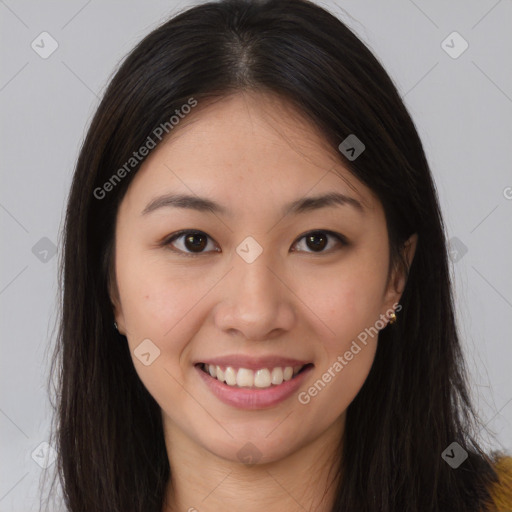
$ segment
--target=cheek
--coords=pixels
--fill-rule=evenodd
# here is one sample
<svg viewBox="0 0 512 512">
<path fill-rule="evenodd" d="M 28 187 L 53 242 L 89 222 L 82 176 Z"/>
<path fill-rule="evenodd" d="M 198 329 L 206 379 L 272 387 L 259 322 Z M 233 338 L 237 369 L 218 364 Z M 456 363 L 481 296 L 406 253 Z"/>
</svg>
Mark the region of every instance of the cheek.
<svg viewBox="0 0 512 512">
<path fill-rule="evenodd" d="M 305 408 L 302 413 L 310 419 L 321 417 L 326 424 L 333 422 L 344 412 L 359 392 L 367 378 L 373 364 L 376 351 L 379 331 L 375 323 L 380 317 L 381 295 L 380 278 L 367 272 L 359 272 L 355 267 L 352 272 L 336 280 L 331 277 L 329 281 L 329 293 L 318 291 L 310 294 L 309 299 L 315 314 L 328 326 L 328 335 L 319 337 L 321 348 L 317 353 L 319 357 L 315 365 L 315 375 L 299 395 L 299 401 Z"/>
<path fill-rule="evenodd" d="M 180 339 L 174 334 L 180 331 L 186 324 L 183 320 L 192 312 L 194 307 L 205 293 L 207 284 L 204 280 L 197 282 L 182 278 L 179 272 L 170 273 L 168 267 L 161 260 L 131 251 L 129 257 L 121 258 L 117 261 L 117 277 L 123 313 L 127 331 L 133 340 L 149 338 L 160 344 L 165 339 Z"/>
<path fill-rule="evenodd" d="M 371 369 L 375 355 L 380 325 L 375 325 L 380 316 L 388 262 L 383 258 L 371 258 L 369 252 L 355 254 L 336 270 L 331 270 L 323 276 L 317 273 L 314 278 L 303 284 L 302 292 L 308 295 L 306 303 L 310 305 L 315 314 L 329 329 L 321 328 L 327 335 L 319 338 L 322 344 L 314 379 L 303 392 L 301 404 L 310 403 L 311 411 L 315 411 L 315 416 L 319 414 L 332 421 L 348 407 L 362 387 Z"/>
<path fill-rule="evenodd" d="M 205 278 L 200 282 L 191 282 L 180 277 L 179 273 L 170 273 L 162 263 L 133 251 L 130 256 L 117 262 L 117 277 L 129 348 L 134 366 L 141 380 L 150 393 L 164 410 L 171 410 L 173 406 L 187 399 L 180 384 L 185 381 L 185 375 L 180 365 L 180 361 L 187 347 L 187 342 L 194 334 L 195 323 L 190 321 L 196 312 L 195 306 L 210 286 Z M 151 361 L 148 366 L 137 356 L 146 352 L 150 353 Z M 138 347 L 148 347 L 146 340 L 151 340 L 150 348 L 142 350 Z"/>
<path fill-rule="evenodd" d="M 335 270 L 331 269 L 323 275 L 316 272 L 315 277 L 301 282 L 297 288 L 299 296 L 306 297 L 304 301 L 314 313 L 328 328 L 322 330 L 327 334 L 324 340 L 327 351 L 340 350 L 365 329 L 375 325 L 376 320 L 380 319 L 386 275 L 385 267 L 382 263 L 354 257 L 352 261 L 348 261 Z"/>
<path fill-rule="evenodd" d="M 356 342 L 356 345 L 349 344 L 346 351 L 341 349 L 339 353 L 333 354 L 323 366 L 319 368 L 317 374 L 300 393 L 298 398 L 304 409 L 302 417 L 314 421 L 318 418 L 322 418 L 322 424 L 332 424 L 340 415 L 344 413 L 360 391 L 369 374 L 373 363 L 377 345 L 373 342 L 366 344 Z"/>
</svg>

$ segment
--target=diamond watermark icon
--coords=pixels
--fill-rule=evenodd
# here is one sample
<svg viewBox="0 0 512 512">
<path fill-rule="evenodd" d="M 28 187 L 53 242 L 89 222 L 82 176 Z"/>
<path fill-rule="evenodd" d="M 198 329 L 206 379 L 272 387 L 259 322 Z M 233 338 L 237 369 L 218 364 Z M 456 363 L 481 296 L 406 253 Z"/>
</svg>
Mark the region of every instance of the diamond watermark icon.
<svg viewBox="0 0 512 512">
<path fill-rule="evenodd" d="M 365 149 L 365 146 L 361 140 L 354 134 L 350 134 L 339 144 L 338 149 L 349 161 L 353 161 L 361 155 Z"/>
<path fill-rule="evenodd" d="M 236 250 L 240 257 L 249 264 L 255 261 L 263 251 L 263 249 L 261 246 L 253 237 L 249 236 L 244 239 L 238 246 Z"/>
<path fill-rule="evenodd" d="M 152 364 L 160 355 L 160 349 L 149 339 L 144 339 L 134 350 L 134 354 L 139 360 L 143 365 L 148 366 Z"/>
<path fill-rule="evenodd" d="M 443 460 L 448 463 L 451 467 L 455 469 L 459 467 L 468 457 L 468 453 L 461 445 L 456 442 L 452 442 L 442 453 L 441 456 Z"/>
<path fill-rule="evenodd" d="M 42 468 L 45 469 L 51 466 L 55 461 L 57 457 L 57 453 L 55 449 L 50 445 L 46 442 L 42 442 L 35 448 L 31 454 L 32 459 Z"/>
<path fill-rule="evenodd" d="M 462 259 L 468 251 L 467 247 L 460 239 L 456 237 L 452 237 L 449 241 L 448 246 L 449 244 L 449 256 L 452 261 L 456 263 Z"/>
<path fill-rule="evenodd" d="M 461 34 L 456 31 L 452 31 L 441 43 L 441 47 L 452 59 L 456 59 L 462 55 L 466 51 L 469 46 L 468 42 L 463 38 Z"/>
<path fill-rule="evenodd" d="M 50 57 L 57 49 L 59 45 L 57 41 L 47 32 L 43 31 L 32 41 L 31 46 L 32 48 L 41 58 L 46 59 Z"/>
<path fill-rule="evenodd" d="M 247 465 L 252 465 L 256 463 L 261 459 L 262 455 L 261 451 L 251 442 L 247 442 L 237 453 L 238 459 L 243 463 Z"/>
<path fill-rule="evenodd" d="M 42 237 L 32 248 L 32 252 L 41 262 L 46 263 L 53 258 L 57 251 L 57 247 L 55 245 L 51 240 L 46 237 Z"/>
</svg>

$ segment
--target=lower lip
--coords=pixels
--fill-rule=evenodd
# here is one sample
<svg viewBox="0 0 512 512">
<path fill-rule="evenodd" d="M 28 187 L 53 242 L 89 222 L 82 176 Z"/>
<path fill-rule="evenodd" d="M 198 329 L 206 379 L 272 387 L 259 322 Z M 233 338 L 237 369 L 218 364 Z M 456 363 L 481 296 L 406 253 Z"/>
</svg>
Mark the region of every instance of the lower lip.
<svg viewBox="0 0 512 512">
<path fill-rule="evenodd" d="M 219 400 L 228 405 L 242 409 L 251 410 L 268 408 L 276 405 L 282 402 L 292 395 L 300 387 L 310 370 L 314 367 L 311 365 L 306 368 L 289 381 L 284 381 L 279 385 L 266 388 L 241 388 L 227 385 L 212 377 L 204 371 L 198 366 L 195 367 L 202 379 L 212 392 Z"/>
</svg>

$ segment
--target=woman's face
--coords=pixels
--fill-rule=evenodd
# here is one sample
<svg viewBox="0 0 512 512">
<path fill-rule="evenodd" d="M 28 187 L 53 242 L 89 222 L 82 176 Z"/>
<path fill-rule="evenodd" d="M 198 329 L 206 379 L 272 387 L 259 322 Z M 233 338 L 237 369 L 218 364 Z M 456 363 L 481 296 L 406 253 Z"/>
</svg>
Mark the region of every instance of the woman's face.
<svg viewBox="0 0 512 512">
<path fill-rule="evenodd" d="M 405 285 L 404 276 L 397 272 L 388 279 L 389 251 L 385 216 L 379 200 L 344 168 L 335 154 L 329 151 L 318 132 L 280 99 L 255 93 L 234 95 L 201 109 L 201 104 L 171 132 L 167 140 L 152 151 L 133 180 L 119 208 L 116 227 L 115 272 L 117 287 L 112 293 L 118 330 L 126 335 L 137 374 L 161 408 L 166 437 L 178 436 L 204 451 L 229 460 L 278 461 L 330 432 L 342 433 L 346 410 L 366 380 L 376 352 L 377 330 L 383 328 Z M 338 193 L 338 200 L 310 199 Z M 172 200 L 176 195 L 187 195 L 190 199 Z"/>
</svg>

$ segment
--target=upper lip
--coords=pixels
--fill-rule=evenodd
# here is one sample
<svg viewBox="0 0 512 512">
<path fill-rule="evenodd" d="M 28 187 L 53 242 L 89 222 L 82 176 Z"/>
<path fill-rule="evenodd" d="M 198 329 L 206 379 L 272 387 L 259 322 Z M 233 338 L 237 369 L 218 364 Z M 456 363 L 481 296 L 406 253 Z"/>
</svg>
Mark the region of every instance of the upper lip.
<svg viewBox="0 0 512 512">
<path fill-rule="evenodd" d="M 245 356 L 240 354 L 228 355 L 220 357 L 203 359 L 194 363 L 197 364 L 202 363 L 210 365 L 214 365 L 224 367 L 243 368 L 255 370 L 265 368 L 285 367 L 290 366 L 290 367 L 303 366 L 310 363 L 310 361 L 301 360 L 283 357 L 276 355 L 272 356 L 256 357 Z"/>
</svg>

